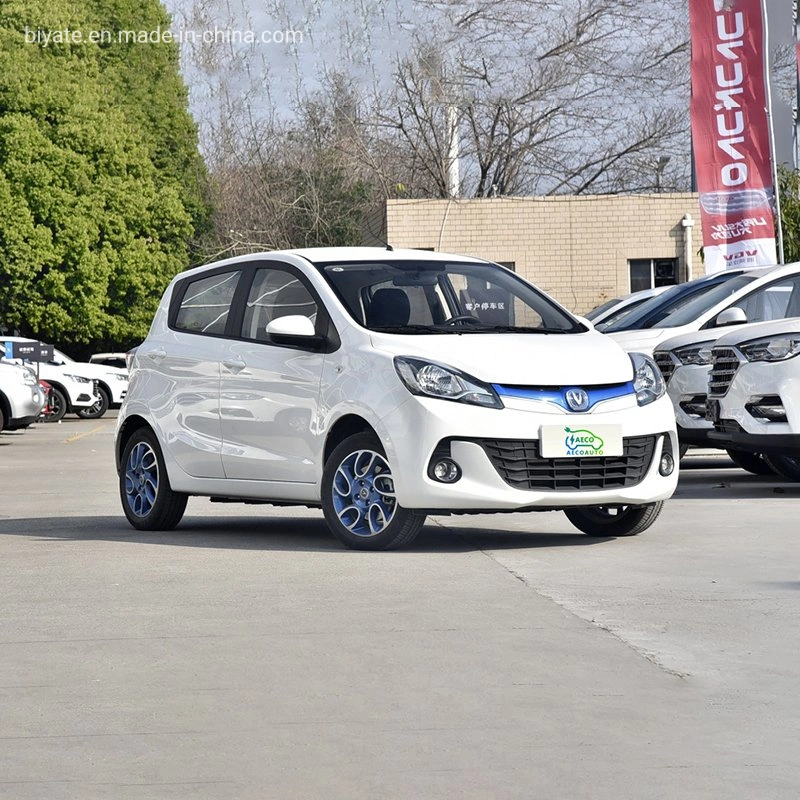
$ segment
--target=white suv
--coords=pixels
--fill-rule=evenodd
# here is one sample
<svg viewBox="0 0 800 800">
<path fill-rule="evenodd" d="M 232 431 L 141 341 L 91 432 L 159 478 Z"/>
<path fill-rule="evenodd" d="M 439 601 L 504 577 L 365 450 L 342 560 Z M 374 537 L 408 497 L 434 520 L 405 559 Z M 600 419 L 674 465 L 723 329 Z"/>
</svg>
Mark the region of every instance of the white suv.
<svg viewBox="0 0 800 800">
<path fill-rule="evenodd" d="M 37 381 L 35 375 L 29 368 L 19 365 L 0 362 L 0 430 L 15 430 L 27 427 L 35 421 L 45 405 L 45 395 Z"/>
<path fill-rule="evenodd" d="M 627 353 L 506 268 L 482 260 L 438 253 L 367 248 L 333 248 L 265 253 L 225 261 L 179 274 L 166 290 L 147 337 L 134 354 L 129 392 L 116 424 L 116 458 L 123 509 L 132 526 L 144 530 L 172 528 L 181 520 L 189 494 L 227 500 L 321 506 L 332 532 L 348 547 L 384 550 L 410 543 L 429 514 L 562 509 L 577 528 L 591 535 L 633 535 L 650 526 L 677 485 L 675 419 L 658 370 L 649 357 Z"/>
<path fill-rule="evenodd" d="M 708 386 L 708 417 L 713 427 L 708 437 L 716 446 L 746 455 L 763 454 L 765 462 L 777 472 L 793 480 L 800 480 L 800 324 L 800 317 L 786 320 L 748 325 L 731 331 L 718 338 L 711 349 L 712 364 Z"/>
</svg>

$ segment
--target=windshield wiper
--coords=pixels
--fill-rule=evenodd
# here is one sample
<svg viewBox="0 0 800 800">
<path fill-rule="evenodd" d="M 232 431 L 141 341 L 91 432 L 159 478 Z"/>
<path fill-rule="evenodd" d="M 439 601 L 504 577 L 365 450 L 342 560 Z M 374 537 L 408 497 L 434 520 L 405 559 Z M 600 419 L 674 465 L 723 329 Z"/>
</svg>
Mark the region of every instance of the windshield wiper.
<svg viewBox="0 0 800 800">
<path fill-rule="evenodd" d="M 476 325 L 468 327 L 453 329 L 460 333 L 520 333 L 543 334 L 563 334 L 577 331 L 549 328 L 502 325 Z"/>
<path fill-rule="evenodd" d="M 386 333 L 415 334 L 427 334 L 431 333 L 438 334 L 452 332 L 452 329 L 447 330 L 433 325 L 423 325 L 411 324 L 413 325 L 395 326 L 374 326 L 369 329 L 375 332 Z"/>
</svg>

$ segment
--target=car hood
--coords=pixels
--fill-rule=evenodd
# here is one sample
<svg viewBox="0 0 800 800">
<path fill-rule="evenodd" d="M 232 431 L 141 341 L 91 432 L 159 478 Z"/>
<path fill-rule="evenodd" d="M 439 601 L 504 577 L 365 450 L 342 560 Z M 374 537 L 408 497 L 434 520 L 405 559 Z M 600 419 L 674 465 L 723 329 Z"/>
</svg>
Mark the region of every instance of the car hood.
<svg viewBox="0 0 800 800">
<path fill-rule="evenodd" d="M 483 334 L 397 335 L 371 332 L 372 347 L 392 354 L 423 358 L 459 369 L 484 382 L 507 385 L 552 386 L 589 385 L 623 383 L 632 379 L 633 373 L 630 358 L 616 343 L 604 335 L 592 331 L 578 334 Z"/>
<path fill-rule="evenodd" d="M 604 334 L 615 341 L 627 352 L 640 352 L 652 355 L 654 350 L 660 343 L 681 333 L 686 332 L 686 328 L 652 328 L 638 330 Z"/>
<path fill-rule="evenodd" d="M 693 331 L 668 338 L 662 341 L 656 346 L 655 350 L 660 352 L 669 351 L 688 346 L 697 345 L 706 342 L 714 342 L 719 334 L 719 329 L 712 329 L 708 330 Z"/>
<path fill-rule="evenodd" d="M 729 332 L 721 334 L 715 342 L 715 345 L 724 346 L 731 346 L 763 337 L 792 335 L 800 336 L 800 317 L 736 326 L 726 330 Z"/>
<path fill-rule="evenodd" d="M 128 378 L 128 374 L 127 370 L 121 368 L 86 362 L 68 362 L 58 367 L 66 373 L 72 373 L 94 379 L 99 379 L 105 376 L 118 375 L 122 375 Z"/>
</svg>

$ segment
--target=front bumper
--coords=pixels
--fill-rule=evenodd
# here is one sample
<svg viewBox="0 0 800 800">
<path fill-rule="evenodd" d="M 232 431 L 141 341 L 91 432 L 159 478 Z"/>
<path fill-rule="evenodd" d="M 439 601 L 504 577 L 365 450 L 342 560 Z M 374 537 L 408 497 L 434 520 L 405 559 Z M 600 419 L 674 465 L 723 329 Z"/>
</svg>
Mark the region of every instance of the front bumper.
<svg viewBox="0 0 800 800">
<path fill-rule="evenodd" d="M 705 418 L 705 411 L 708 388 L 708 380 L 709 366 L 687 365 L 678 365 L 672 374 L 667 385 L 667 393 L 673 405 L 680 440 L 682 444 L 702 445 L 708 443 L 708 434 L 714 426 Z"/>
<path fill-rule="evenodd" d="M 677 459 L 678 445 L 674 416 L 667 397 L 640 408 L 632 395 L 600 403 L 589 413 L 568 413 L 542 402 L 517 398 L 504 398 L 505 409 L 490 409 L 430 398 L 412 396 L 382 420 L 380 433 L 393 470 L 398 501 L 405 507 L 432 511 L 480 511 L 558 509 L 579 506 L 622 504 L 644 504 L 669 498 L 677 485 Z M 620 425 L 624 439 L 652 438 L 649 450 L 637 463 L 640 471 L 624 485 L 615 485 L 609 488 L 594 488 L 580 476 L 604 471 L 599 458 L 553 459 L 554 464 L 543 469 L 567 474 L 567 481 L 558 481 L 558 488 L 519 488 L 506 480 L 498 467 L 498 458 L 491 456 L 487 442 L 512 443 L 511 447 L 523 446 L 529 455 L 536 450 L 542 425 L 588 426 Z M 444 443 L 463 474 L 457 482 L 446 484 L 435 481 L 427 472 L 435 450 Z M 675 456 L 676 468 L 670 476 L 662 476 L 658 470 L 666 436 L 669 440 L 668 447 Z M 531 467 L 528 457 L 523 457 L 523 474 Z M 610 474 L 625 465 L 613 465 L 605 474 Z M 618 482 L 602 479 L 603 485 Z M 538 473 L 540 465 L 537 461 L 534 471 Z"/>
<path fill-rule="evenodd" d="M 713 427 L 708 437 L 713 446 L 756 452 L 800 455 L 800 359 L 796 358 L 780 363 L 746 362 L 739 366 L 725 394 L 721 396 L 709 396 L 709 422 Z M 773 421 L 758 415 L 757 407 L 764 398 L 770 398 L 770 403 L 780 402 L 785 414 L 785 421 Z"/>
</svg>

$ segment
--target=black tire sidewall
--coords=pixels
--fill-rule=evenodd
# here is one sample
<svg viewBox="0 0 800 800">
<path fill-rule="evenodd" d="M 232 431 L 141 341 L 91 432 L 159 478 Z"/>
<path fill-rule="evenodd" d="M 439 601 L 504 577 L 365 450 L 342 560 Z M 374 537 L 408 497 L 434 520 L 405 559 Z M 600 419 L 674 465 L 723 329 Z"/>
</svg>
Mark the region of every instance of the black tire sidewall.
<svg viewBox="0 0 800 800">
<path fill-rule="evenodd" d="M 98 419 L 104 416 L 110 406 L 110 398 L 108 392 L 102 387 L 98 387 L 98 393 L 101 399 L 100 407 L 98 411 L 95 411 L 94 407 L 82 409 L 76 412 L 78 416 L 84 419 Z"/>
<path fill-rule="evenodd" d="M 50 393 L 50 402 L 54 396 L 58 399 L 59 407 L 57 413 L 45 415 L 44 422 L 53 423 L 60 421 L 64 417 L 67 412 L 68 404 L 67 398 L 64 392 L 60 389 L 56 387 L 51 387 L 49 391 Z"/>
<path fill-rule="evenodd" d="M 657 501 L 653 503 L 636 506 L 628 506 L 621 515 L 604 518 L 598 507 L 577 507 L 565 510 L 565 514 L 572 524 L 584 533 L 591 536 L 604 536 L 613 537 L 634 536 L 649 528 L 659 515 L 663 507 L 663 501 Z"/>
</svg>

